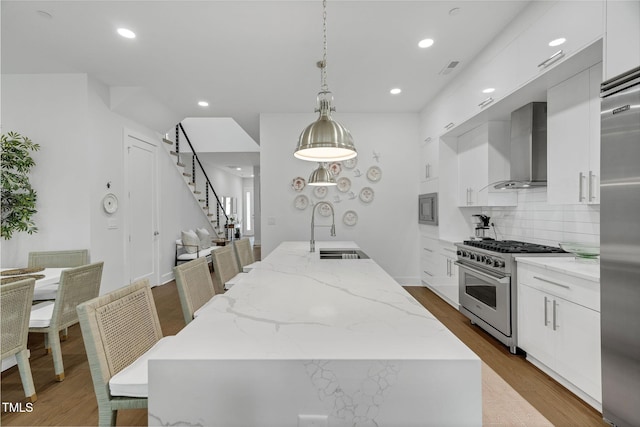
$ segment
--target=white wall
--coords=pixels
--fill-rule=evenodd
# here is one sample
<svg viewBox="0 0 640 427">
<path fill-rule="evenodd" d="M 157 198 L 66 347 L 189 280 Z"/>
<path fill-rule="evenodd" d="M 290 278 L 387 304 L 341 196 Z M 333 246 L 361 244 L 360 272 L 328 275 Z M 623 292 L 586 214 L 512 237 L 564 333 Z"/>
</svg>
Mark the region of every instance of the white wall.
<svg viewBox="0 0 640 427">
<path fill-rule="evenodd" d="M 2 133 L 13 131 L 23 134 L 42 147 L 32 155 L 37 165 L 32 169 L 31 184 L 37 192 L 37 213 L 33 218 L 39 230 L 36 234 L 16 233 L 10 241 L 2 240 L 2 267 L 22 267 L 27 265 L 28 252 L 41 250 L 89 248 L 91 244 L 90 210 L 91 192 L 90 165 L 85 161 L 90 145 L 87 105 L 87 76 L 78 74 L 40 75 L 6 75 L 2 74 Z"/>
<path fill-rule="evenodd" d="M 12 130 L 25 134 L 43 147 L 33 155 L 37 165 L 32 172 L 31 182 L 38 193 L 37 213 L 34 218 L 40 232 L 34 234 L 18 233 L 9 241 L 2 241 L 2 267 L 26 266 L 29 251 L 89 248 L 92 261 L 105 261 L 101 293 L 119 288 L 126 283 L 127 261 L 123 256 L 126 239 L 123 208 L 109 218 L 103 211 L 101 201 L 106 192 L 112 192 L 123 201 L 124 171 L 123 137 L 125 128 L 158 143 L 158 154 L 160 245 L 160 274 L 162 283 L 171 280 L 175 249 L 175 241 L 181 229 L 199 227 L 206 223 L 206 219 L 173 163 L 174 159 L 166 153 L 158 133 L 113 112 L 109 108 L 109 88 L 82 74 L 56 75 L 2 75 L 2 133 Z M 114 218 L 117 228 L 108 228 L 107 221 Z"/>
<path fill-rule="evenodd" d="M 345 168 L 338 177 L 346 176 L 351 180 L 353 192 L 357 195 L 364 186 L 370 186 L 375 192 L 374 202 L 366 205 L 359 198 L 351 199 L 333 187 L 324 199 L 333 202 L 336 214 L 336 237 L 330 237 L 328 228 L 316 228 L 316 240 L 353 240 L 393 277 L 402 284 L 418 284 L 418 254 L 415 249 L 418 245 L 419 235 L 417 219 L 417 202 L 418 184 L 415 179 L 420 155 L 418 147 L 418 114 L 350 114 L 340 113 L 334 117 L 351 131 L 359 154 L 357 168 L 364 174 L 359 177 L 354 176 L 354 172 Z M 312 114 L 262 114 L 260 127 L 261 141 L 261 232 L 262 254 L 263 258 L 281 242 L 287 240 L 310 240 L 311 207 L 301 211 L 294 207 L 293 200 L 299 194 L 305 194 L 311 200 L 319 201 L 313 194 L 312 187 L 307 186 L 299 193 L 292 189 L 291 184 L 294 178 L 300 176 L 306 180 L 317 164 L 296 159 L 292 156 L 300 132 L 317 117 Z M 369 182 L 365 176 L 367 169 L 375 164 L 382 169 L 382 179 L 375 183 Z M 349 227 L 343 224 L 342 219 L 346 210 L 355 210 L 359 218 L 356 227 Z M 329 224 L 330 220 L 316 213 L 316 224 Z M 374 159 L 374 151 L 379 154 L 379 162 Z M 340 202 L 335 201 L 336 196 L 340 196 Z"/>
</svg>

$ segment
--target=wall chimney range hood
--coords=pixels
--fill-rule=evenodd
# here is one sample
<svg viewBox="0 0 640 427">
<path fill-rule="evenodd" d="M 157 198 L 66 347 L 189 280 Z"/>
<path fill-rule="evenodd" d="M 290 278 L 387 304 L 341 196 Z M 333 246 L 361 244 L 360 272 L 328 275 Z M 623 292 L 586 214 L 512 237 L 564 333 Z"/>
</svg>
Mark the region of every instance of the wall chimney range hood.
<svg viewBox="0 0 640 427">
<path fill-rule="evenodd" d="M 500 189 L 523 189 L 547 186 L 547 102 L 532 102 L 516 110 L 511 113 L 510 154 L 511 161 L 510 166 L 510 179 L 496 184 L 493 188 Z"/>
</svg>

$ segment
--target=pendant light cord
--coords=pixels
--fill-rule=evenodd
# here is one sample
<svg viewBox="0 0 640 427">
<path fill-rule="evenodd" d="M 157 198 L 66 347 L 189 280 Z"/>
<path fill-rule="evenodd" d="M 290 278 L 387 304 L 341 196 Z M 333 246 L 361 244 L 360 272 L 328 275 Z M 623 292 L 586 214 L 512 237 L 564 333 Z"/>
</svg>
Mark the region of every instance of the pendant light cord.
<svg viewBox="0 0 640 427">
<path fill-rule="evenodd" d="M 323 0 L 323 56 L 321 68 L 321 87 L 322 91 L 328 91 L 328 85 L 326 81 L 327 54 L 327 17 L 326 6 L 327 0 Z"/>
</svg>

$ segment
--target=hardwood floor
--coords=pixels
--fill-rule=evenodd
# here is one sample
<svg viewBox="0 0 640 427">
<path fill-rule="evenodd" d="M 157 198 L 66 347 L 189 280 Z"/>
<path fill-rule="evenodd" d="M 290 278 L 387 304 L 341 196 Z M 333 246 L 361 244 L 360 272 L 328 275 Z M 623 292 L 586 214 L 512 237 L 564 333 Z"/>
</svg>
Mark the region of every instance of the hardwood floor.
<svg viewBox="0 0 640 427">
<path fill-rule="evenodd" d="M 2 402 L 21 402 L 24 412 L 7 412 L 3 404 L 1 424 L 5 426 L 83 426 L 96 425 L 98 417 L 96 401 L 79 325 L 69 328 L 69 339 L 61 344 L 66 377 L 63 382 L 55 382 L 51 355 L 45 355 L 42 334 L 33 334 L 29 337 L 30 359 L 38 399 L 33 405 L 33 410 L 29 413 L 16 366 L 2 373 Z M 601 420 L 601 415 L 521 357 L 511 355 L 506 348 L 476 327 L 470 325 L 464 317 L 426 288 L 408 286 L 408 291 L 489 365 L 497 373 L 551 422 L 558 426 L 607 426 Z M 185 326 L 174 282 L 152 289 L 164 335 L 173 335 Z M 147 424 L 147 410 L 125 410 L 118 413 L 118 425 L 143 426 Z"/>
<path fill-rule="evenodd" d="M 512 387 L 555 426 L 609 426 L 603 421 L 600 413 L 568 391 L 554 380 L 527 361 L 523 355 L 512 355 L 507 348 L 477 326 L 471 325 L 468 319 L 428 289 L 423 287 L 406 287 L 405 289 L 424 306 Z"/>
</svg>

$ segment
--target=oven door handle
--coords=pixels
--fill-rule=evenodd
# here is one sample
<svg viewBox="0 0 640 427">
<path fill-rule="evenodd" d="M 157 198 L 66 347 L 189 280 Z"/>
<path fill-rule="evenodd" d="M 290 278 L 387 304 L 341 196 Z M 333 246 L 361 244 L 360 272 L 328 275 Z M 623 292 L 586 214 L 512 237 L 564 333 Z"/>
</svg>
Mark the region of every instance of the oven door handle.
<svg viewBox="0 0 640 427">
<path fill-rule="evenodd" d="M 471 273 L 501 284 L 509 284 L 511 278 L 508 276 L 499 277 L 488 274 L 480 271 L 476 269 L 473 269 L 466 265 L 455 260 L 454 264 L 455 264 Z"/>
</svg>

